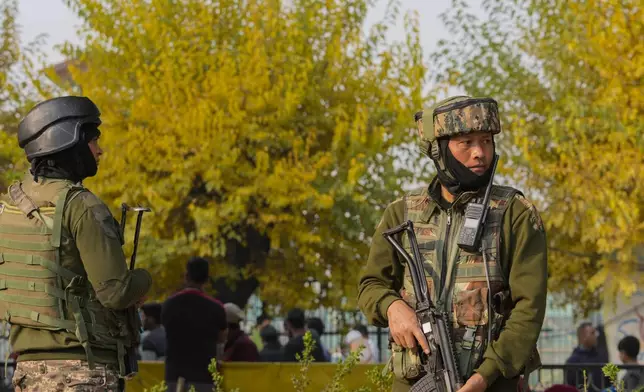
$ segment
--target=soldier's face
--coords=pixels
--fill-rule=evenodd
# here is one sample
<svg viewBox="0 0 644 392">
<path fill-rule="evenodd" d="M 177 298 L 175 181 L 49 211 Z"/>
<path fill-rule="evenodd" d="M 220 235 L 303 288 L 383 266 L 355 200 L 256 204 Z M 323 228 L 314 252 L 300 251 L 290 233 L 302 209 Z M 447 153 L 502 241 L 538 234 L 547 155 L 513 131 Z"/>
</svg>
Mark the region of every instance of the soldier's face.
<svg viewBox="0 0 644 392">
<path fill-rule="evenodd" d="M 96 137 L 91 140 L 88 144 L 93 156 L 96 161 L 97 165 L 99 164 L 100 157 L 103 153 L 103 151 L 99 145 L 98 137 Z"/>
<path fill-rule="evenodd" d="M 490 166 L 493 160 L 494 152 L 493 136 L 489 133 L 485 132 L 475 132 L 467 134 L 450 137 L 448 145 L 454 157 L 462 164 L 467 167 L 473 172 L 478 175 L 483 175 Z"/>
</svg>

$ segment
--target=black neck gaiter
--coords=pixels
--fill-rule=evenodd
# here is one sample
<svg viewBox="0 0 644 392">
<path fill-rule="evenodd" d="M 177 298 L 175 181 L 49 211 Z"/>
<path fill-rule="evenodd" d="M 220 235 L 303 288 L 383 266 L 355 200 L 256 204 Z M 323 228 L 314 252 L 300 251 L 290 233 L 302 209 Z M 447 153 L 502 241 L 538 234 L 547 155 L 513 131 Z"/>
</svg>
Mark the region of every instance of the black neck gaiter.
<svg viewBox="0 0 644 392">
<path fill-rule="evenodd" d="M 75 183 L 79 182 L 86 178 L 96 175 L 97 171 L 97 164 L 88 144 L 90 140 L 100 134 L 97 128 L 95 127 L 84 130 L 81 134 L 81 140 L 71 148 L 48 156 L 34 159 L 31 164 L 31 173 L 34 177 L 35 182 L 40 177 L 69 180 Z"/>
</svg>

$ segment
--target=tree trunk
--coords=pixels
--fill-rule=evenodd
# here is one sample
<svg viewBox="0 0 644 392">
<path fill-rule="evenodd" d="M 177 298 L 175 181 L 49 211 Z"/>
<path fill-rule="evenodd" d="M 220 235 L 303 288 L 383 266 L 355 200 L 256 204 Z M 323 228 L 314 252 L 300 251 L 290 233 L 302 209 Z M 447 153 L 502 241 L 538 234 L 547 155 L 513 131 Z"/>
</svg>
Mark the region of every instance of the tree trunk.
<svg viewBox="0 0 644 392">
<path fill-rule="evenodd" d="M 254 227 L 247 227 L 245 231 L 246 245 L 242 244 L 236 240 L 228 240 L 227 247 L 226 262 L 234 267 L 238 271 L 249 265 L 260 266 L 264 264 L 270 248 L 270 240 L 266 235 L 259 233 Z M 218 278 L 213 280 L 212 286 L 215 291 L 215 297 L 223 303 L 231 302 L 243 309 L 251 296 L 259 286 L 258 280 L 253 277 L 243 279 L 239 272 L 236 278 L 233 282 L 230 278 Z"/>
</svg>

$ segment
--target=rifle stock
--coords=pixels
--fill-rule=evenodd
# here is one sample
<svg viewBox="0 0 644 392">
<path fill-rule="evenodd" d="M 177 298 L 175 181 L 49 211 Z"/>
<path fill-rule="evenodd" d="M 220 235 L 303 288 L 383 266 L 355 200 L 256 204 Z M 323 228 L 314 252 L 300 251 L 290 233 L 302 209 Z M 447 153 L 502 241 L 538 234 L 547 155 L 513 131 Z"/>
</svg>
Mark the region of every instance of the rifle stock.
<svg viewBox="0 0 644 392">
<path fill-rule="evenodd" d="M 416 307 L 415 312 L 425 338 L 430 348 L 430 354 L 420 352 L 421 360 L 425 375 L 415 382 L 409 391 L 414 392 L 455 392 L 464 385 L 459 373 L 449 326 L 449 316 L 444 312 L 437 310 L 430 298 L 423 266 L 423 259 L 418 246 L 412 222 L 408 221 L 383 233 L 384 238 L 392 245 L 405 261 L 409 269 L 416 298 Z M 409 254 L 394 236 L 403 232 L 407 233 L 410 243 L 413 256 Z"/>
</svg>

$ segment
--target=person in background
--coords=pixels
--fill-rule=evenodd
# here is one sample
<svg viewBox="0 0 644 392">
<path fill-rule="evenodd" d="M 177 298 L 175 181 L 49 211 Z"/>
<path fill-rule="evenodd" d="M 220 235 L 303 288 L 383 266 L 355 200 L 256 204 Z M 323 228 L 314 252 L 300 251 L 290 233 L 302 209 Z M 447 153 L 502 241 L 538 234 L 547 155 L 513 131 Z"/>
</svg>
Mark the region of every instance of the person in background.
<svg viewBox="0 0 644 392">
<path fill-rule="evenodd" d="M 204 290 L 204 286 L 209 280 L 209 266 L 207 260 L 197 257 L 193 257 L 187 262 L 185 277 L 185 288 L 166 300 L 162 308 L 161 321 L 165 329 L 167 342 L 165 369 L 165 379 L 169 391 L 174 391 L 179 377 L 183 378 L 186 383 L 186 391 L 192 384 L 197 392 L 210 392 L 214 386 L 208 367 L 212 359 L 218 358 L 219 348 L 225 342 L 227 334 L 227 323 L 225 310 L 221 302 L 210 296 Z"/>
<path fill-rule="evenodd" d="M 320 339 L 320 343 L 322 347 L 323 353 L 327 361 L 330 362 L 331 360 L 331 355 L 325 345 L 321 343 L 321 338 L 325 330 L 325 324 L 319 317 L 313 317 L 308 319 L 307 323 L 307 327 L 310 331 L 315 332 Z"/>
<path fill-rule="evenodd" d="M 297 362 L 298 360 L 296 354 L 302 355 L 305 348 L 304 341 L 304 336 L 307 330 L 306 327 L 306 319 L 303 309 L 295 308 L 288 312 L 286 319 L 284 322 L 284 327 L 289 337 L 289 341 L 285 346 L 283 360 L 286 362 Z M 328 362 L 324 355 L 319 337 L 315 331 L 313 334 L 314 347 L 311 353 L 315 362 Z"/>
<path fill-rule="evenodd" d="M 375 363 L 379 362 L 379 349 L 375 343 L 371 340 L 369 338 L 368 330 L 366 325 L 361 324 L 357 324 L 353 329 L 361 333 L 361 334 L 369 348 L 373 356 L 373 362 L 370 363 Z"/>
<path fill-rule="evenodd" d="M 158 303 L 149 303 L 141 306 L 142 320 L 143 327 L 145 331 L 142 337 L 140 347 L 141 360 L 148 361 L 161 361 L 165 359 L 166 351 L 166 337 L 165 330 L 161 323 L 161 317 L 162 305 Z"/>
<path fill-rule="evenodd" d="M 272 324 L 272 318 L 268 315 L 266 313 L 262 313 L 256 320 L 256 324 L 253 329 L 250 337 L 257 347 L 258 350 L 261 351 L 263 347 L 263 341 L 261 337 L 260 331 L 266 326 Z"/>
<path fill-rule="evenodd" d="M 637 357 L 638 357 L 640 350 L 640 343 L 639 339 L 633 336 L 626 336 L 619 341 L 618 346 L 619 356 L 622 363 L 626 365 L 638 365 Z M 644 375 L 641 369 L 628 369 L 622 380 L 624 384 L 625 391 L 632 391 L 644 385 Z"/>
<path fill-rule="evenodd" d="M 348 345 L 348 349 L 350 353 L 356 352 L 361 350 L 359 359 L 361 363 L 375 363 L 375 360 L 368 339 L 364 338 L 361 333 L 357 329 L 352 329 L 347 335 L 344 342 Z"/>
<path fill-rule="evenodd" d="M 555 384 L 545 390 L 544 392 L 579 392 L 578 389 L 572 386 L 568 385 L 559 384 Z"/>
<path fill-rule="evenodd" d="M 233 362 L 255 362 L 259 360 L 259 353 L 256 345 L 241 328 L 240 324 L 244 319 L 243 311 L 234 303 L 227 303 L 223 306 L 226 312 L 226 317 L 228 329 L 228 336 L 225 344 L 224 351 L 223 360 Z"/>
<path fill-rule="evenodd" d="M 277 330 L 270 324 L 263 327 L 259 332 L 261 338 L 263 343 L 263 347 L 259 354 L 260 359 L 259 360 L 263 362 L 281 362 L 283 357 L 283 349 L 279 341 L 279 334 Z"/>
<path fill-rule="evenodd" d="M 566 360 L 566 365 L 582 364 L 604 364 L 600 355 L 597 349 L 597 339 L 598 335 L 596 330 L 592 324 L 588 322 L 584 322 L 579 325 L 577 329 L 578 346 L 574 350 L 570 357 Z M 609 384 L 608 380 L 604 377 L 600 366 L 593 369 L 583 369 L 579 368 L 566 371 L 566 384 L 580 388 L 584 382 L 583 370 L 586 370 L 587 378 L 587 383 L 599 388 Z"/>
</svg>

